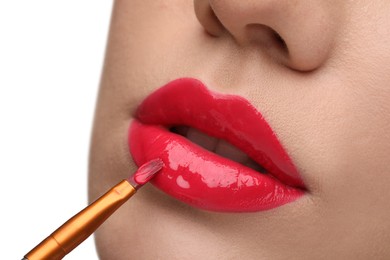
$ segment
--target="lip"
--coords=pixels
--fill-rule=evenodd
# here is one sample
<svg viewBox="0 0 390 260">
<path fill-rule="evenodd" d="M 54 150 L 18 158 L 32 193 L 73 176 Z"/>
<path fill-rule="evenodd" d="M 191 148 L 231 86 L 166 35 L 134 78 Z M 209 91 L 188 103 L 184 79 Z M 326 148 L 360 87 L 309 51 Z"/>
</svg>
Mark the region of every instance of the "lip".
<svg viewBox="0 0 390 260">
<path fill-rule="evenodd" d="M 278 140 L 276 135 L 259 111 L 245 99 L 239 96 L 215 93 L 207 89 L 205 85 L 198 80 L 190 78 L 181 78 L 173 81 L 158 89 L 147 97 L 138 108 L 133 121 L 129 129 L 129 148 L 135 163 L 139 165 L 156 158 L 161 158 L 164 163 L 163 169 L 150 183 L 177 199 L 195 207 L 207 210 L 226 212 L 251 212 L 272 209 L 294 201 L 304 195 L 304 184 L 292 161 Z M 169 127 L 181 125 L 195 128 L 207 134 L 227 141 L 245 152 L 248 156 L 267 170 L 268 174 L 262 174 L 237 162 L 220 156 L 199 146 L 182 136 L 171 132 Z"/>
</svg>

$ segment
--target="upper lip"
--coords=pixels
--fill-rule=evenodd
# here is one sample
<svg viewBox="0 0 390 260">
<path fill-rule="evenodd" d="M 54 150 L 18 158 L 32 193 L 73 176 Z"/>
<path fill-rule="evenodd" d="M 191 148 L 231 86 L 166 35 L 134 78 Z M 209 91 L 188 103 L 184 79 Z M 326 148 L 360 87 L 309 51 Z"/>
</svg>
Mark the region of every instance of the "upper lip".
<svg viewBox="0 0 390 260">
<path fill-rule="evenodd" d="M 275 134 L 258 110 L 254 107 L 245 99 L 235 95 L 223 95 L 209 92 L 200 81 L 192 79 L 183 78 L 175 81 L 178 85 L 190 81 L 197 86 L 198 96 L 194 95 L 187 98 L 187 90 L 183 89 L 183 97 L 177 97 L 177 91 L 160 93 L 164 95 L 159 97 L 159 101 L 157 105 L 155 99 L 146 99 L 136 112 L 136 116 L 142 123 L 151 124 L 163 125 L 167 127 L 181 125 L 192 127 L 201 130 L 207 134 L 227 141 L 237 147 L 248 155 L 253 160 L 275 177 L 285 184 L 305 190 L 305 186 L 293 162 L 275 136 Z M 180 116 L 175 117 L 167 116 L 165 111 L 176 111 Z M 219 104 L 219 109 L 207 106 L 210 104 Z M 204 102 L 203 98 L 215 99 L 214 102 Z M 192 106 L 191 103 L 198 103 L 202 101 L 202 106 Z M 237 111 L 240 111 L 239 117 L 235 115 Z M 256 123 L 252 120 L 257 117 Z M 203 112 L 208 110 L 208 114 Z M 213 121 L 213 125 L 208 123 Z M 173 100 L 174 98 L 175 102 L 169 102 Z M 230 117 L 235 120 L 229 120 Z M 192 90 L 190 94 L 194 94 Z M 171 96 L 173 92 L 175 96 Z"/>
</svg>

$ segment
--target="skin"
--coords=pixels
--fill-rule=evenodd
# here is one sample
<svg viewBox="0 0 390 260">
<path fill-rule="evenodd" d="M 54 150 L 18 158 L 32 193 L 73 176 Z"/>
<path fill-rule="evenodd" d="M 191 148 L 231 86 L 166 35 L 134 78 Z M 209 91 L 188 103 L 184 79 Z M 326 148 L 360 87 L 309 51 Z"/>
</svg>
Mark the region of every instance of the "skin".
<svg viewBox="0 0 390 260">
<path fill-rule="evenodd" d="M 302 199 L 279 208 L 263 212 L 234 214 L 208 212 L 193 208 L 166 195 L 151 185 L 147 185 L 96 232 L 97 249 L 101 259 L 365 259 L 390 259 L 390 171 L 389 167 L 390 157 L 390 2 L 385 0 L 328 1 L 312 0 L 303 1 L 271 0 L 260 1 L 208 0 L 183 1 L 179 0 L 116 0 L 114 6 L 106 56 L 98 99 L 91 145 L 89 193 L 91 201 L 136 169 L 127 147 L 127 131 L 136 107 L 150 93 L 171 80 L 182 77 L 200 78 L 211 90 L 244 96 L 264 115 L 297 167 L 309 191 Z M 284 40 L 278 39 L 275 32 Z"/>
</svg>

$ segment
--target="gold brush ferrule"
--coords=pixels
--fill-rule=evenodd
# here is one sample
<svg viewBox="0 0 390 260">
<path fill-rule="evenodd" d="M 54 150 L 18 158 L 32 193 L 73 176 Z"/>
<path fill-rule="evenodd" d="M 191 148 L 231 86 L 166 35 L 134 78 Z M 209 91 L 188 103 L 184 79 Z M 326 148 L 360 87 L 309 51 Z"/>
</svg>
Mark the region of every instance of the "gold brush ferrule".
<svg viewBox="0 0 390 260">
<path fill-rule="evenodd" d="M 54 260 L 61 259 L 70 252 L 87 238 L 109 217 L 124 203 L 137 191 L 128 181 L 123 180 L 90 205 L 71 218 L 33 249 L 24 257 L 28 260 L 44 260 L 42 259 Z"/>
</svg>

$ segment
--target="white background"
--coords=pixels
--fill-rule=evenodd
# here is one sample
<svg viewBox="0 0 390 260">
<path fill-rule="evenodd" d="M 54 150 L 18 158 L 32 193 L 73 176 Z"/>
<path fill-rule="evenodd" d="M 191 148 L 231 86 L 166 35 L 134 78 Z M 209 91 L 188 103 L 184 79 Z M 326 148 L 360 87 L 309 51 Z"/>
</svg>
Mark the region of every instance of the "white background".
<svg viewBox="0 0 390 260">
<path fill-rule="evenodd" d="M 104 0 L 0 0 L 0 177 L 0 259 L 21 259 L 27 252 L 66 220 L 87 205 L 87 173 L 88 153 L 94 108 L 102 65 L 112 5 L 112 1 Z M 65 258 L 67 259 L 97 259 L 93 239 L 89 238 Z"/>
</svg>

